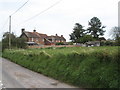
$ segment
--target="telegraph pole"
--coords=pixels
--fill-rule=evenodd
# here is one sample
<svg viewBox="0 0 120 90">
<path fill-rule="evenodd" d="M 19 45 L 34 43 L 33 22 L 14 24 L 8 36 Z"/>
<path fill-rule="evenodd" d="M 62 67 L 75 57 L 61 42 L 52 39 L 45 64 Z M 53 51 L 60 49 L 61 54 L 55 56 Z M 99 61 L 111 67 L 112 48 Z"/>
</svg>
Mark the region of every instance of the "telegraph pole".
<svg viewBox="0 0 120 90">
<path fill-rule="evenodd" d="M 11 16 L 9 16 L 9 49 L 11 49 Z"/>
<path fill-rule="evenodd" d="M 11 16 L 18 12 L 19 10 L 27 4 L 29 0 L 27 0 L 24 4 L 13 13 L 9 16 L 9 49 L 11 49 Z"/>
</svg>

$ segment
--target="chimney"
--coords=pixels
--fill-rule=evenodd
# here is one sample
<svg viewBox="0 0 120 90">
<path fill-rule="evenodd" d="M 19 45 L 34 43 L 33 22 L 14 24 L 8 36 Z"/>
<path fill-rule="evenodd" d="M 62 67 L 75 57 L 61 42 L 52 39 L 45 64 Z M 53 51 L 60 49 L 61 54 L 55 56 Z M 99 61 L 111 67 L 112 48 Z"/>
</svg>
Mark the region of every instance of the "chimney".
<svg viewBox="0 0 120 90">
<path fill-rule="evenodd" d="M 36 30 L 33 30 L 33 32 L 36 32 Z"/>
<path fill-rule="evenodd" d="M 60 36 L 63 37 L 63 35 Z"/>
<path fill-rule="evenodd" d="M 25 30 L 23 27 L 21 30 L 21 32 L 22 34 Z"/>
<path fill-rule="evenodd" d="M 56 36 L 58 36 L 57 33 Z"/>
</svg>

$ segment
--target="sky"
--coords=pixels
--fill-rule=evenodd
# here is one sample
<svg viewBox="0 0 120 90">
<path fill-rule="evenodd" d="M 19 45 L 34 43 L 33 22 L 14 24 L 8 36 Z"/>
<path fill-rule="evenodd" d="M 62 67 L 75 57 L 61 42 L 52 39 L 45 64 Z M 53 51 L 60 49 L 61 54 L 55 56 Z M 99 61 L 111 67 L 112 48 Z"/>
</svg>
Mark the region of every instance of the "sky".
<svg viewBox="0 0 120 90">
<path fill-rule="evenodd" d="M 85 29 L 89 28 L 88 23 L 92 17 L 98 17 L 102 23 L 102 25 L 106 26 L 107 27 L 103 30 L 106 30 L 104 37 L 107 39 L 110 38 L 109 34 L 112 28 L 113 27 L 118 26 L 118 4 L 119 0 L 28 0 L 0 0 L 0 39 L 1 39 L 3 34 L 8 31 L 9 31 L 9 17 L 11 14 L 11 31 L 14 32 L 15 35 L 20 36 L 21 34 L 21 29 L 24 28 L 25 28 L 26 31 L 30 31 L 31 33 L 35 28 L 37 32 L 49 35 L 53 35 L 58 34 L 59 36 L 62 35 L 66 38 L 67 42 L 70 39 L 69 34 L 71 34 L 75 25 L 75 23 L 79 23 L 84 26 L 84 30 Z M 18 10 L 21 7 L 26 1 L 28 1 L 25 5 L 25 6 Z M 17 11 L 14 15 L 13 13 L 17 10 L 19 11 Z M 45 9 L 46 11 L 42 13 L 40 12 L 44 11 Z M 38 15 L 37 14 L 41 13 L 42 14 Z M 58 3 L 55 5 L 53 4 Z M 52 7 L 49 9 L 47 8 Z M 36 15 L 38 16 L 34 17 Z M 54 5 L 53 7 L 51 6 Z"/>
</svg>

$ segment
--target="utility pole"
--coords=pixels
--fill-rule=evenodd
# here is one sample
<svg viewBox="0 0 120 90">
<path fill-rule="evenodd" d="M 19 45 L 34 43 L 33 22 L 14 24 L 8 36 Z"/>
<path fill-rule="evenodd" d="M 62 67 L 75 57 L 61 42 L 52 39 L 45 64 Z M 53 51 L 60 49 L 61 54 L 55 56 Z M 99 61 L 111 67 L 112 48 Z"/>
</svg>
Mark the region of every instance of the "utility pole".
<svg viewBox="0 0 120 90">
<path fill-rule="evenodd" d="M 9 16 L 9 49 L 11 49 L 11 16 Z"/>
<path fill-rule="evenodd" d="M 25 4 L 27 4 L 29 0 L 27 1 L 19 8 L 13 13 L 9 16 L 9 49 L 11 49 L 11 16 L 18 12 L 24 5 L 25 7 Z"/>
</svg>

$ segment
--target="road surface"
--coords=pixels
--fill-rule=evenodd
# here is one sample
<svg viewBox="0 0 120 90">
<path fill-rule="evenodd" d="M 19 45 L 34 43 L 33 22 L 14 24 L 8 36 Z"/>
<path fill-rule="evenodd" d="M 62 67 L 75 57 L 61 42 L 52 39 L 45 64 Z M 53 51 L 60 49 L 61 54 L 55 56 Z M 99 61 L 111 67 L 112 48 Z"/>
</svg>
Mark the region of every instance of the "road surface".
<svg viewBox="0 0 120 90">
<path fill-rule="evenodd" d="M 6 89 L 7 88 L 75 88 L 74 86 L 68 85 L 64 83 L 62 83 L 58 81 L 51 78 L 47 77 L 43 75 L 32 71 L 18 65 L 3 58 L 2 59 L 2 82 Z"/>
</svg>

